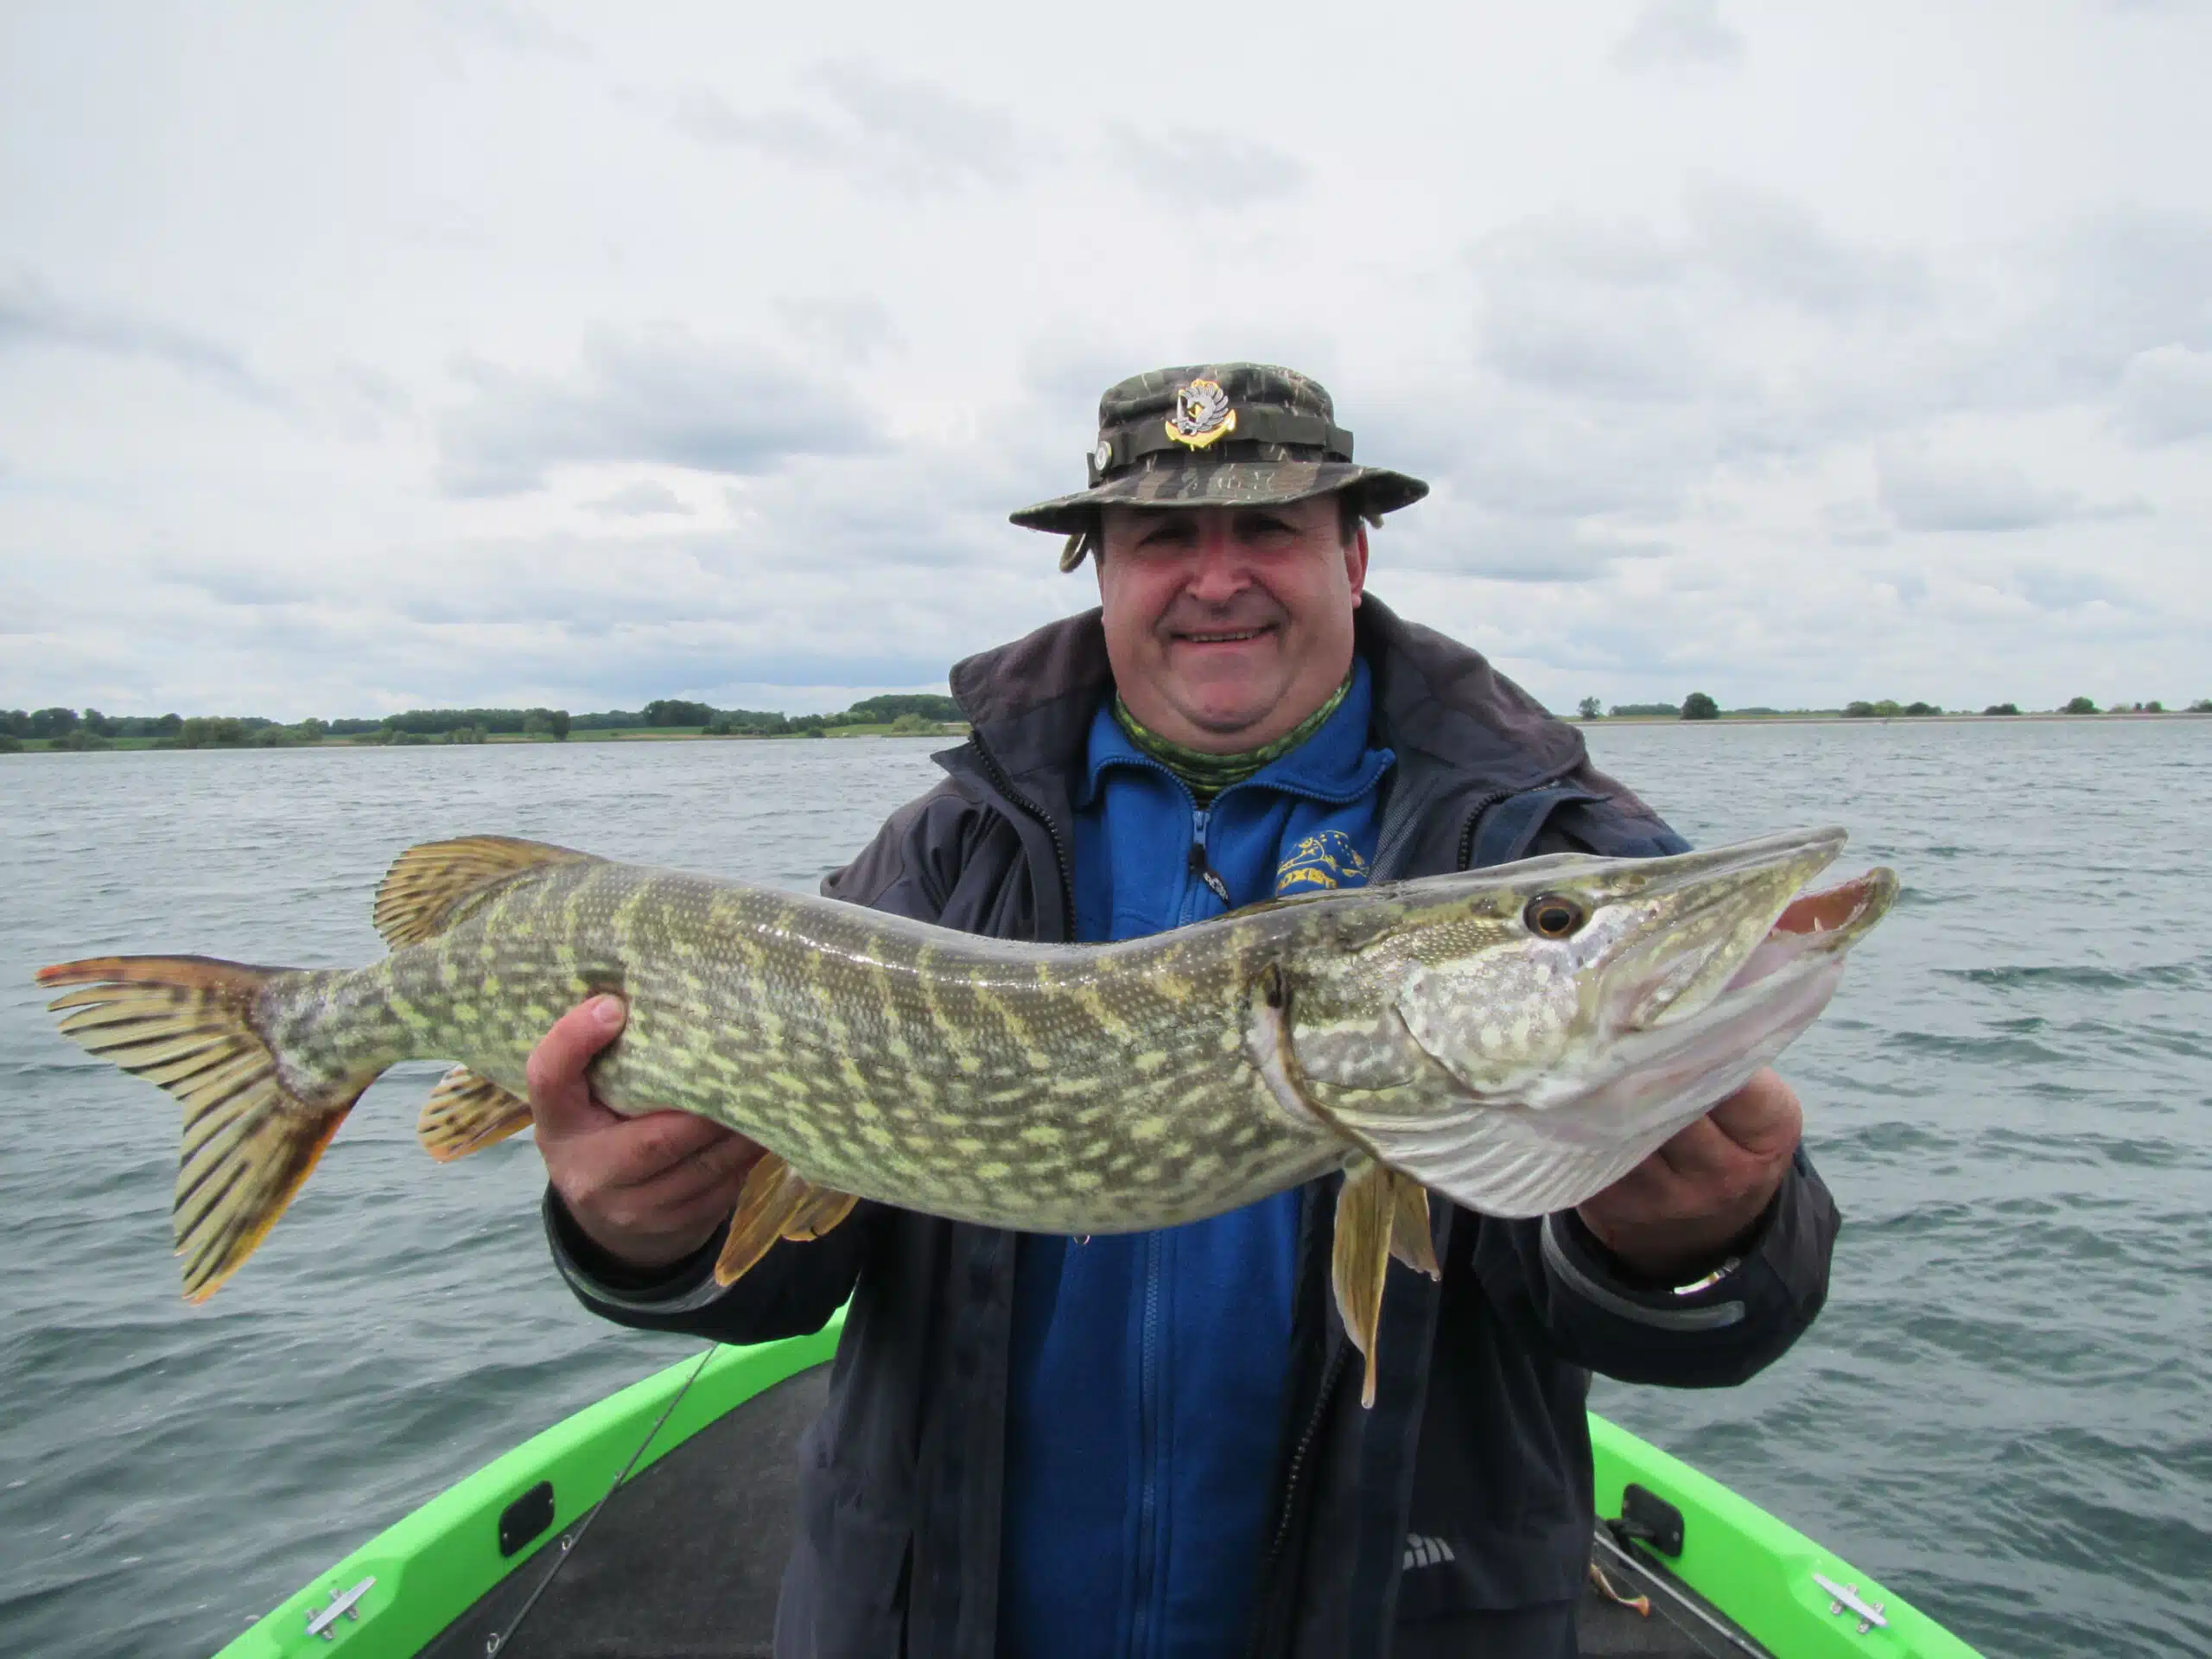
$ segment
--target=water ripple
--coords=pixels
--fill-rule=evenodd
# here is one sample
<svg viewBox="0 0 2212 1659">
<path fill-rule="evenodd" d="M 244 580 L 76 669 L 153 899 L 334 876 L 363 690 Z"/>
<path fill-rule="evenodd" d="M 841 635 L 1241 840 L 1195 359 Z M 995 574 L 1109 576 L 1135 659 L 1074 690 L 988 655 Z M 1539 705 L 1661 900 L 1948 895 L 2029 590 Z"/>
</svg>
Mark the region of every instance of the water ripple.
<svg viewBox="0 0 2212 1659">
<path fill-rule="evenodd" d="M 1853 860 L 1897 864 L 1906 898 L 1860 955 L 1831 1013 L 1788 1056 L 1815 1156 L 1846 1216 L 1827 1309 L 1791 1355 L 1739 1389 L 1687 1393 L 1599 1383 L 1595 1403 L 1827 1542 L 1994 1656 L 2212 1653 L 2203 1562 L 2212 1557 L 2212 1070 L 2203 1029 L 2212 924 L 2212 723 L 2121 726 L 1592 728 L 1596 756 L 1701 842 L 1820 821 L 1851 826 Z M 543 1173 L 525 1141 L 443 1169 L 421 1159 L 410 1127 L 437 1067 L 407 1067 L 371 1090 L 292 1212 L 221 1297 L 197 1310 L 176 1300 L 167 1216 L 176 1122 L 169 1103 L 60 1042 L 29 976 L 41 963 L 117 949 L 194 950 L 249 960 L 342 965 L 377 953 L 368 895 L 397 849 L 436 836 L 495 830 L 805 890 L 936 774 L 925 741 L 90 755 L 8 761 L 0 813 L 0 1652 L 178 1658 L 207 1653 L 339 1554 L 524 1435 L 692 1347 L 591 1320 L 554 1280 L 535 1218 Z M 2161 900 L 2152 925 L 2127 899 L 2153 880 Z"/>
</svg>

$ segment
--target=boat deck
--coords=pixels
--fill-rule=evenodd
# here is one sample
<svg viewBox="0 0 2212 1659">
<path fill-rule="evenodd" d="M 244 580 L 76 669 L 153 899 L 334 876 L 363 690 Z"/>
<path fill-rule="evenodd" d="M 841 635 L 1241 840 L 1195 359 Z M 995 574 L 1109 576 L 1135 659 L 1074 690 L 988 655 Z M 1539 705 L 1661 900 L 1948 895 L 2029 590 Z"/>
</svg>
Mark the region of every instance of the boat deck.
<svg viewBox="0 0 2212 1659">
<path fill-rule="evenodd" d="M 796 1440 L 821 1408 L 828 1367 L 817 1366 L 761 1391 L 678 1446 L 613 1495 L 514 1635 L 497 1649 L 501 1659 L 750 1659 L 770 1655 L 777 1593 L 795 1507 Z M 1586 1592 L 1578 1620 L 1583 1659 L 1740 1659 L 1765 1653 L 1679 1586 L 1616 1560 L 1599 1540 L 1593 1544 L 1619 1589 L 1652 1596 L 1653 1613 L 1646 1618 Z M 422 1651 L 422 1659 L 482 1659 L 492 1638 L 506 1630 L 553 1563 L 549 1551 L 493 1589 Z"/>
</svg>

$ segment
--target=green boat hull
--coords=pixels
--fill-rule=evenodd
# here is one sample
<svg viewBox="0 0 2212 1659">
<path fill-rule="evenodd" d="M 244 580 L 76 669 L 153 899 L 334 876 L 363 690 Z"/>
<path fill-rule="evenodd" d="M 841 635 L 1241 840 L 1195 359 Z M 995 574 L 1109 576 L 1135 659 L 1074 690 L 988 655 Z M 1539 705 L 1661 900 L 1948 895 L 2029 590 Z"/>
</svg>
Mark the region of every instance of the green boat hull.
<svg viewBox="0 0 2212 1659">
<path fill-rule="evenodd" d="M 510 1624 L 528 1585 L 542 1579 L 591 1510 L 635 1459 L 632 1480 L 755 1396 L 832 1357 L 842 1320 L 814 1336 L 747 1349 L 724 1348 L 665 1369 L 554 1425 L 462 1480 L 322 1573 L 226 1647 L 217 1659 L 283 1659 L 342 1651 L 350 1659 L 419 1659 L 474 1615 L 481 1624 L 485 1599 L 519 1574 L 499 1618 Z M 1618 1590 L 1648 1592 L 1677 1624 L 1704 1630 L 1710 1652 L 1766 1654 L 1783 1659 L 1974 1659 L 1974 1650 L 1864 1573 L 1728 1489 L 1593 1414 L 1594 1496 L 1599 1516 L 1620 1516 L 1631 1483 L 1680 1514 L 1681 1554 L 1671 1558 L 1599 1533 L 1596 1554 Z"/>
</svg>

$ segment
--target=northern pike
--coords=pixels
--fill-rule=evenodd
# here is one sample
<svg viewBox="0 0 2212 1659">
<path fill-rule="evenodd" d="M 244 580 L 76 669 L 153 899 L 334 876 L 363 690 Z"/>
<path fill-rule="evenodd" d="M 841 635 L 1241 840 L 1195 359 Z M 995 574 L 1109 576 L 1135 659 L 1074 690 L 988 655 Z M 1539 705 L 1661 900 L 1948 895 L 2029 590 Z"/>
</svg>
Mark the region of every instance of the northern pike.
<svg viewBox="0 0 2212 1659">
<path fill-rule="evenodd" d="M 1850 948 L 1888 909 L 1897 883 L 1882 868 L 1816 894 L 1802 890 L 1841 849 L 1843 831 L 1819 829 L 1648 861 L 1555 855 L 1492 868 L 1274 900 L 1166 933 L 1103 946 L 1009 943 L 758 886 L 633 867 L 527 841 L 486 836 L 422 844 L 399 855 L 378 890 L 373 918 L 390 954 L 358 969 L 264 969 L 197 957 L 110 957 L 44 969 L 65 1033 L 89 1051 L 168 1090 L 184 1107 L 173 1224 L 188 1299 L 204 1300 L 247 1258 L 296 1193 L 359 1095 L 390 1065 L 412 1058 L 456 1061 L 422 1110 L 420 1140 L 444 1161 L 527 1127 L 526 1058 L 557 1015 L 594 993 L 626 998 L 628 1024 L 588 1073 L 596 1096 L 620 1113 L 675 1108 L 726 1124 L 767 1149 L 746 1180 L 716 1277 L 731 1283 L 779 1240 L 820 1237 L 862 1198 L 990 1226 L 1074 1236 L 1156 1229 L 1205 1218 L 1342 1169 L 1333 1267 L 1339 1309 L 1369 1361 L 1390 1257 L 1434 1275 L 1427 1193 L 1498 1217 L 1538 1216 L 1599 1192 L 1769 1061 L 1827 1005 Z"/>
</svg>

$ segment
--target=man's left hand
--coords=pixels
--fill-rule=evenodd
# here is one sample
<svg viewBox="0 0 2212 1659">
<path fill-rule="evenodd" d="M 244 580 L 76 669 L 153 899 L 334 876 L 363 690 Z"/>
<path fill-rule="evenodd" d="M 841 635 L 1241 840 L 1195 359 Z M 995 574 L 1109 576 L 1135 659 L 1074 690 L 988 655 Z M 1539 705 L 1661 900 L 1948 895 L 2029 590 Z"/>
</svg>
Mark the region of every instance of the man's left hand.
<svg viewBox="0 0 2212 1659">
<path fill-rule="evenodd" d="M 1786 1176 L 1802 1132 L 1802 1109 L 1794 1092 L 1772 1069 L 1762 1069 L 1738 1090 L 1666 1142 L 1624 1178 L 1578 1207 L 1581 1220 L 1630 1273 L 1654 1282 L 1678 1285 L 1716 1268 L 1763 1214 Z"/>
</svg>

